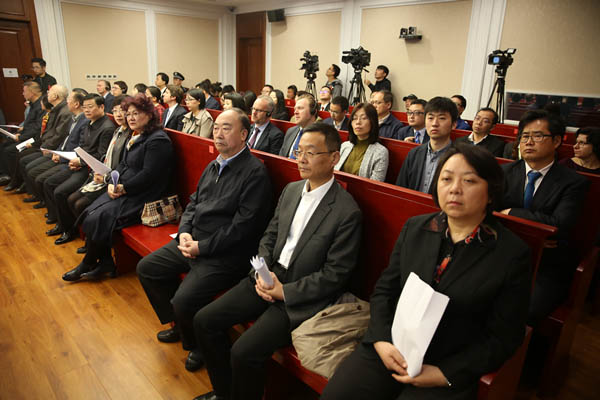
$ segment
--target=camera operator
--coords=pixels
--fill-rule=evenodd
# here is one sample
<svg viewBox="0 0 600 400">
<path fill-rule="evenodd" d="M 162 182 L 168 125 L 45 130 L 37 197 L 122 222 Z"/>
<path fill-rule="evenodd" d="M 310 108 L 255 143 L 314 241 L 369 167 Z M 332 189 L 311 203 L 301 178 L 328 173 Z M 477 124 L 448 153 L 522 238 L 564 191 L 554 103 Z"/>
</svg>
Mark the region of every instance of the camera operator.
<svg viewBox="0 0 600 400">
<path fill-rule="evenodd" d="M 370 88 L 373 93 L 379 91 L 386 90 L 391 92 L 391 82 L 387 78 L 389 73 L 389 69 L 384 65 L 378 65 L 375 72 L 375 77 L 376 81 L 373 85 L 370 80 L 366 79 L 363 82 Z"/>
<path fill-rule="evenodd" d="M 342 96 L 343 83 L 338 77 L 341 71 L 339 65 L 333 64 L 327 69 L 326 73 L 327 81 L 325 85 L 330 88 L 332 93 L 332 97 Z"/>
</svg>

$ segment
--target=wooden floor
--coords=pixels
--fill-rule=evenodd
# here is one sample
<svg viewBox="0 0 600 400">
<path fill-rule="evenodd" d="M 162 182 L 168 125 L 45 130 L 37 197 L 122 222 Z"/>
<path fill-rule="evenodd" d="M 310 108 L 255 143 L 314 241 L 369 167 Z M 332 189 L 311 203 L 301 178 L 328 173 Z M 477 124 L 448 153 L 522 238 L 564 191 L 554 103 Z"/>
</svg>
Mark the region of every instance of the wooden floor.
<svg viewBox="0 0 600 400">
<path fill-rule="evenodd" d="M 22 201 L 23 195 L 8 194 L 0 190 L 0 383 L 0 399 L 14 400 L 25 399 L 190 399 L 209 390 L 210 384 L 205 369 L 192 374 L 184 369 L 186 354 L 179 344 L 164 344 L 156 341 L 156 332 L 163 329 L 150 306 L 134 272 L 101 282 L 66 283 L 60 278 L 63 273 L 79 263 L 82 257 L 74 252 L 83 242 L 79 240 L 57 247 L 43 232 L 52 227 L 44 223 L 44 210 L 34 210 Z M 578 328 L 567 381 L 557 399 L 599 399 L 598 378 L 600 374 L 600 317 L 586 314 Z M 522 389 L 518 396 L 520 400 L 537 399 L 532 393 Z"/>
</svg>

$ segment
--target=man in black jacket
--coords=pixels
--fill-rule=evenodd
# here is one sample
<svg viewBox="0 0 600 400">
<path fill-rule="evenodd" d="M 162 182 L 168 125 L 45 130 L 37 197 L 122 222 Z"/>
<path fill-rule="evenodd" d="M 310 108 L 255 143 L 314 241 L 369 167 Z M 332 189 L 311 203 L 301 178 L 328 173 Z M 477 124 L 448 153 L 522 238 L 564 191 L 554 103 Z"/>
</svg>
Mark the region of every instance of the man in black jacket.
<svg viewBox="0 0 600 400">
<path fill-rule="evenodd" d="M 391 91 L 391 82 L 386 78 L 389 74 L 389 69 L 384 65 L 378 65 L 375 72 L 375 77 L 376 81 L 373 85 L 369 79 L 365 79 L 365 84 L 371 89 L 372 93 L 384 90 Z"/>
<path fill-rule="evenodd" d="M 505 142 L 490 133 L 490 132 L 498 121 L 498 116 L 495 110 L 485 106 L 478 111 L 473 121 L 472 133 L 467 136 L 464 136 L 456 140 L 457 143 L 467 143 L 483 147 L 490 151 L 495 157 L 502 157 L 505 145 Z"/>
<path fill-rule="evenodd" d="M 269 176 L 263 163 L 252 155 L 246 144 L 250 121 L 242 110 L 236 108 L 220 113 L 214 124 L 213 136 L 219 156 L 206 167 L 180 221 L 178 237 L 158 250 L 143 258 L 137 266 L 137 272 L 141 283 L 161 323 L 175 322 L 175 327 L 157 333 L 158 340 L 162 342 L 175 342 L 181 339 L 183 348 L 190 351 L 185 368 L 194 371 L 202 366 L 202 356 L 196 349 L 192 321 L 194 314 L 213 299 L 215 295 L 232 286 L 248 273 L 250 266 L 249 259 L 257 253 L 258 243 L 271 215 L 272 192 Z M 181 273 L 187 273 L 184 280 L 179 279 Z"/>
<path fill-rule="evenodd" d="M 177 130 L 182 121 L 183 117 L 187 112 L 185 108 L 180 105 L 181 101 L 183 100 L 184 94 L 183 90 L 180 86 L 171 84 L 166 86 L 166 89 L 162 96 L 164 104 L 168 107 L 164 112 L 163 117 L 163 127 L 165 128 Z"/>
<path fill-rule="evenodd" d="M 272 113 L 274 109 L 275 105 L 271 97 L 265 95 L 261 95 L 256 100 L 252 108 L 252 119 L 253 123 L 250 130 L 247 143 L 250 148 L 271 153 L 272 154 L 278 155 L 283 143 L 284 135 L 282 131 L 270 122 Z"/>
<path fill-rule="evenodd" d="M 51 75 L 46 73 L 46 61 L 42 58 L 31 58 L 32 65 L 32 69 L 35 75 L 34 82 L 38 83 L 43 94 L 45 94 L 51 87 L 57 83 L 56 79 Z"/>
</svg>

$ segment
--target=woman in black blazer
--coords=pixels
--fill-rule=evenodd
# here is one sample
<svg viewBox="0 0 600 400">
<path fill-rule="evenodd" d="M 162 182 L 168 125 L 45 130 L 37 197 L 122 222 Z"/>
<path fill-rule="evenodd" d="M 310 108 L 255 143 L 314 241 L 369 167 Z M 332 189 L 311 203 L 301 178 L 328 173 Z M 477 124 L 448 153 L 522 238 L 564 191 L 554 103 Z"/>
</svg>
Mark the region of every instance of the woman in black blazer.
<svg viewBox="0 0 600 400">
<path fill-rule="evenodd" d="M 161 198 L 169 187 L 173 163 L 173 152 L 171 140 L 161 128 L 158 115 L 151 100 L 140 93 L 134 98 L 128 98 L 121 105 L 132 133 L 131 137 L 125 145 L 121 161 L 116 169 L 120 175 L 118 185 L 109 184 L 107 192 L 100 196 L 84 210 L 80 218 L 82 222 L 81 226 L 86 235 L 87 253 L 79 265 L 62 276 L 65 281 L 75 281 L 81 278 L 96 279 L 108 274 L 115 277 L 116 269 L 111 254 L 112 235 L 114 231 L 139 222 L 144 204 Z"/>
<path fill-rule="evenodd" d="M 523 341 L 531 283 L 529 247 L 495 219 L 492 212 L 502 199 L 503 173 L 491 153 L 484 149 L 460 144 L 448 150 L 438 165 L 434 181 L 434 199 L 442 212 L 414 217 L 406 222 L 394 248 L 389 265 L 378 281 L 371 299 L 371 319 L 367 333 L 357 348 L 340 366 L 324 391 L 321 399 L 470 399 L 476 397 L 477 383 L 481 376 L 500 367 L 516 350 Z M 411 272 L 417 273 L 418 277 L 451 299 L 424 357 L 421 373 L 413 379 L 406 374 L 407 365 L 402 355 L 392 343 L 391 330 L 397 302 L 406 280 Z"/>
</svg>

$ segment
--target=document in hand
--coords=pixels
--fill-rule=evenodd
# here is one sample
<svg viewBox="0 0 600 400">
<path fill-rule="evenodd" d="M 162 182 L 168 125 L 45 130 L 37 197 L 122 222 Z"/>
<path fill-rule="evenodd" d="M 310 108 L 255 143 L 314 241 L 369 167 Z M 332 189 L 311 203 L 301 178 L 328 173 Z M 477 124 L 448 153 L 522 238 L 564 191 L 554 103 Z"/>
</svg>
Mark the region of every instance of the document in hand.
<svg viewBox="0 0 600 400">
<path fill-rule="evenodd" d="M 254 256 L 250 261 L 253 267 L 260 277 L 267 285 L 271 287 L 274 283 L 269 270 L 263 257 Z"/>
<path fill-rule="evenodd" d="M 449 301 L 449 297 L 437 292 L 430 286 L 419 278 L 416 274 L 411 272 L 406 282 L 399 299 L 392 327 L 392 339 L 393 343 L 405 359 L 408 366 L 407 370 L 408 376 L 415 377 L 421 373 L 423 359 L 428 347 L 442 317 Z"/>
<path fill-rule="evenodd" d="M 40 149 L 43 151 L 47 151 L 53 154 L 55 154 L 65 159 L 69 160 L 69 161 L 73 159 L 77 156 L 75 152 L 71 152 L 59 151 L 51 150 L 43 148 Z"/>
<path fill-rule="evenodd" d="M 15 146 L 18 151 L 20 152 L 24 150 L 26 148 L 27 144 L 33 144 L 35 140 L 33 139 L 35 138 L 31 138 L 27 140 L 23 142 L 22 142 Z"/>
<path fill-rule="evenodd" d="M 105 175 L 112 171 L 107 165 L 96 159 L 80 147 L 75 148 L 75 152 L 94 172 L 103 175 Z"/>
<path fill-rule="evenodd" d="M 4 129 L 0 128 L 0 133 L 1 133 L 10 138 L 16 141 L 17 141 L 16 135 L 9 132 Z"/>
</svg>

